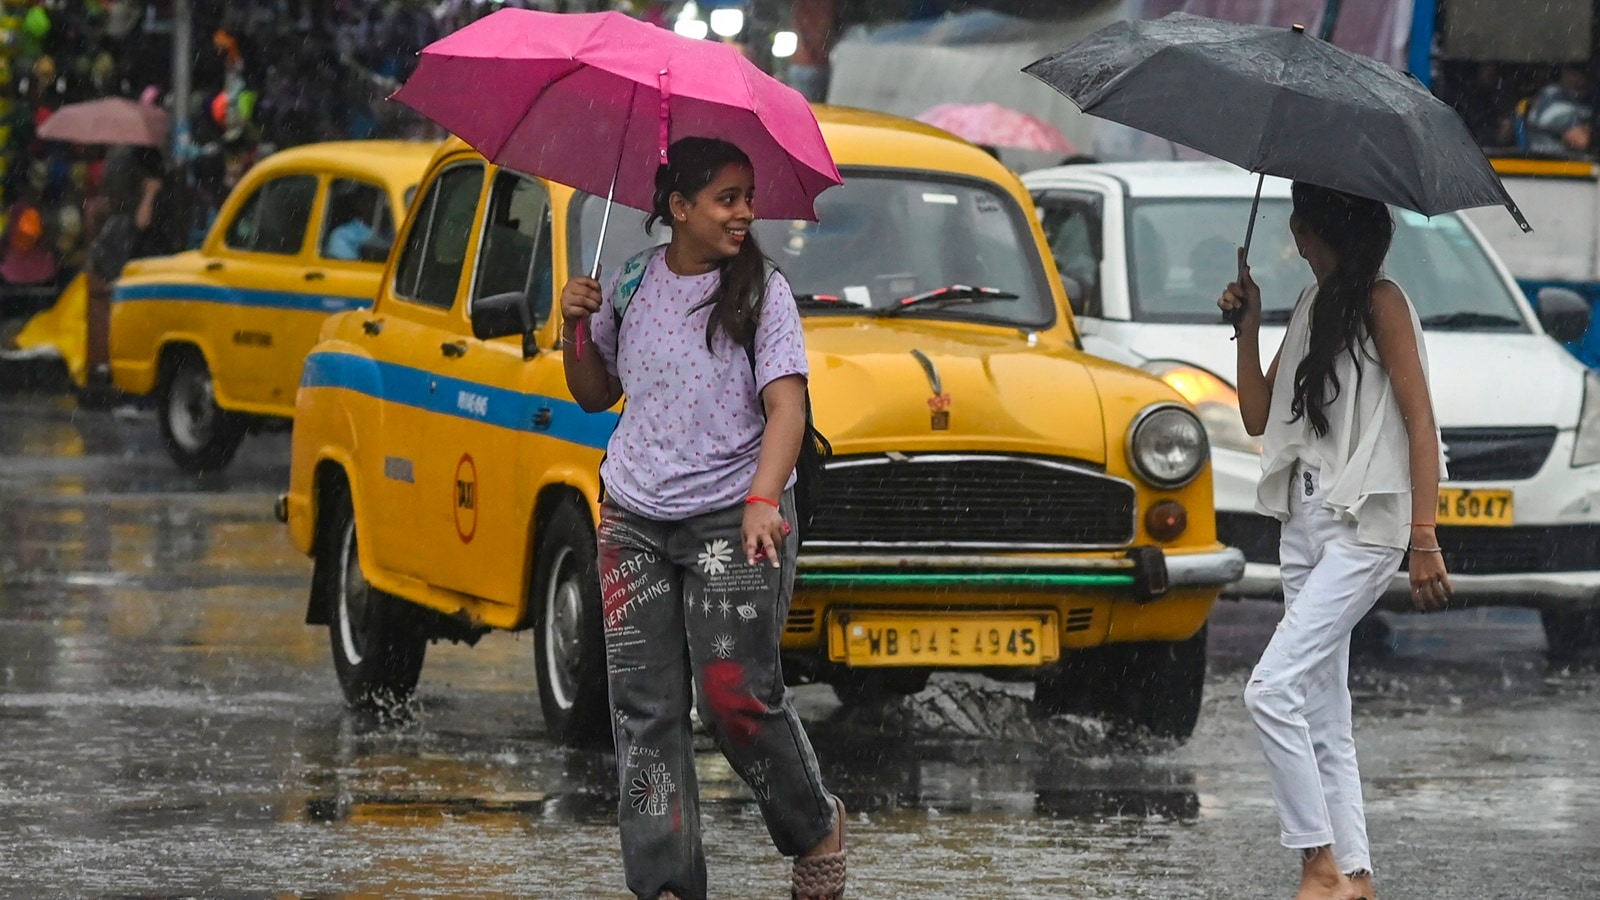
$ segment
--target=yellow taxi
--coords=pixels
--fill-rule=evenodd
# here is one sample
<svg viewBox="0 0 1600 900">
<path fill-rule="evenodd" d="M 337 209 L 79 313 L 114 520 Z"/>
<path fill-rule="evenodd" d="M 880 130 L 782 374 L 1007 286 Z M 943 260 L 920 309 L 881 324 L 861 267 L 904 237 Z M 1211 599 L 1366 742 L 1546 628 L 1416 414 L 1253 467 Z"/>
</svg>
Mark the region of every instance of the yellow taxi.
<svg viewBox="0 0 1600 900">
<path fill-rule="evenodd" d="M 790 682 L 827 681 L 846 702 L 919 690 L 933 670 L 965 669 L 1032 682 L 1040 711 L 1094 710 L 1167 734 L 1186 736 L 1196 723 L 1205 668 L 1205 617 L 1223 586 L 1243 573 L 1243 556 L 1216 541 L 1206 432 L 1179 395 L 1155 377 L 1084 354 L 1029 196 L 1015 176 L 978 148 L 914 122 L 853 110 L 818 108 L 818 120 L 846 182 L 819 198 L 820 222 L 757 222 L 762 248 L 789 276 L 804 314 L 817 427 L 834 445 L 815 522 L 803 537 L 796 594 L 782 644 Z M 565 278 L 591 266 L 604 200 L 493 166 L 460 142 L 449 142 L 431 164 L 372 308 L 333 316 L 307 361 L 296 402 L 290 489 L 278 505 L 295 547 L 316 558 L 307 623 L 328 626 L 337 675 L 353 704 L 399 702 L 414 690 L 430 639 L 474 640 L 490 629 L 533 629 L 542 709 L 552 735 L 573 743 L 609 734 L 594 526 L 599 502 L 598 464 L 619 413 L 585 414 L 564 384 L 557 292 Z M 648 244 L 640 213 L 612 214 L 602 262 L 609 269 Z"/>
<path fill-rule="evenodd" d="M 396 228 L 438 142 L 362 141 L 306 145 L 273 154 L 251 169 L 230 194 L 200 250 L 129 262 L 114 289 L 111 322 L 111 365 L 115 387 L 130 395 L 154 395 L 163 436 L 171 456 L 184 470 L 207 471 L 225 468 L 250 427 L 291 417 L 302 363 L 329 314 L 371 306 Z"/>
</svg>

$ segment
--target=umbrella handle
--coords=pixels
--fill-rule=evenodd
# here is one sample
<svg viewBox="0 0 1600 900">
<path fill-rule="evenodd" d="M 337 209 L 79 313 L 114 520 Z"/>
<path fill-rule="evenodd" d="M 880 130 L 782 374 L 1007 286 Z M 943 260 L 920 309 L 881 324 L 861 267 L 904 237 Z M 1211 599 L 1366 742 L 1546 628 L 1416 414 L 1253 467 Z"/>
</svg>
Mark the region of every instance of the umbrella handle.
<svg viewBox="0 0 1600 900">
<path fill-rule="evenodd" d="M 601 258 L 613 203 L 616 184 L 620 168 L 620 162 L 618 168 L 614 173 L 608 193 L 606 205 L 601 222 L 595 255 L 590 274 L 591 279 L 598 279 L 601 265 Z M 576 359 L 582 361 L 587 335 L 587 320 L 580 320 L 576 325 L 574 331 L 574 351 Z"/>
<path fill-rule="evenodd" d="M 1253 237 L 1253 233 L 1258 211 L 1261 193 L 1264 183 L 1264 173 L 1258 176 L 1258 182 L 1247 225 L 1247 230 L 1242 252 L 1240 256 L 1237 280 L 1242 288 L 1246 273 L 1248 256 Z M 1234 333 L 1230 340 L 1236 340 L 1240 334 L 1239 319 L 1244 309 L 1240 307 L 1224 312 L 1224 322 L 1233 325 Z"/>
</svg>

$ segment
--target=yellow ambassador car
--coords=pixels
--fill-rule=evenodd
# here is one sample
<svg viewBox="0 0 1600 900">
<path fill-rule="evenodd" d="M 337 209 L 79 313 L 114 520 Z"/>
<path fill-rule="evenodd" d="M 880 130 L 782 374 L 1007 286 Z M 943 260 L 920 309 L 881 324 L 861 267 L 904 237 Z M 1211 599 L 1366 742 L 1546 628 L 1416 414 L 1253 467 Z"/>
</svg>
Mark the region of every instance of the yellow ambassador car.
<svg viewBox="0 0 1600 900">
<path fill-rule="evenodd" d="M 114 383 L 123 393 L 154 396 L 168 453 L 186 471 L 212 471 L 227 466 L 250 427 L 291 417 L 302 363 L 329 314 L 371 305 L 396 228 L 438 142 L 363 141 L 313 144 L 274 153 L 250 170 L 226 200 L 200 250 L 129 262 L 114 289 L 111 325 L 111 361 Z"/>
<path fill-rule="evenodd" d="M 1180 396 L 1156 378 L 1084 355 L 1028 195 L 1012 174 L 979 149 L 918 123 L 852 110 L 818 108 L 822 129 L 846 181 L 819 199 L 820 222 L 757 222 L 761 245 L 791 279 L 804 313 L 817 425 L 835 447 L 814 526 L 804 535 L 797 590 L 782 642 L 790 682 L 827 681 L 846 702 L 919 690 L 932 670 L 965 669 L 1034 682 L 1040 711 L 1093 710 L 1167 734 L 1186 736 L 1196 723 L 1205 668 L 1204 621 L 1220 589 L 1242 573 L 1243 557 L 1215 540 L 1206 433 Z M 609 731 L 595 541 L 599 461 L 618 413 L 585 414 L 565 389 L 555 296 L 567 275 L 589 269 L 604 201 L 493 166 L 456 141 L 433 161 L 372 309 L 332 317 L 308 360 L 297 399 L 290 489 L 278 506 L 296 547 L 316 558 L 307 623 L 328 626 L 337 675 L 352 704 L 396 702 L 415 689 L 428 640 L 475 640 L 489 629 L 534 629 L 541 703 L 550 732 L 567 743 L 604 737 Z M 610 268 L 648 244 L 639 213 L 613 214 L 603 262 Z"/>
</svg>

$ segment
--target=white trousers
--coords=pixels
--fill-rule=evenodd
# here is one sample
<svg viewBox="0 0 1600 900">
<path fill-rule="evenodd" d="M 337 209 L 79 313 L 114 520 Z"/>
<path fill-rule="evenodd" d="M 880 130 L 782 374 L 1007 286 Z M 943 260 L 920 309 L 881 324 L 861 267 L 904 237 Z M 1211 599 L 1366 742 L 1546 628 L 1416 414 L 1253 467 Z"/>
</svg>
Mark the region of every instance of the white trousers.
<svg viewBox="0 0 1600 900">
<path fill-rule="evenodd" d="M 1280 820 L 1282 844 L 1287 848 L 1306 849 L 1331 845 L 1341 872 L 1372 871 L 1352 725 L 1348 675 L 1351 631 L 1368 611 L 1399 568 L 1402 550 L 1358 542 L 1353 524 L 1341 522 L 1325 506 L 1317 469 L 1301 466 L 1292 480 L 1289 521 L 1282 528 L 1280 551 L 1284 599 L 1284 614 L 1245 690 L 1244 701 L 1260 733 Z"/>
</svg>

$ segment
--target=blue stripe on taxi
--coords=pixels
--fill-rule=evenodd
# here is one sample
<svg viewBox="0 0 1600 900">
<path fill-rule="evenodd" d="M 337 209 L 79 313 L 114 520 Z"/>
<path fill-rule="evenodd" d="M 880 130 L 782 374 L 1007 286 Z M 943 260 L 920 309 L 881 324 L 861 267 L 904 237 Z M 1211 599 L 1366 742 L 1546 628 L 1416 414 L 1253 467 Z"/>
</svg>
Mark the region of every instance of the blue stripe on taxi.
<svg viewBox="0 0 1600 900">
<path fill-rule="evenodd" d="M 569 443 L 604 450 L 619 418 L 614 412 L 590 414 L 570 400 L 522 392 L 431 373 L 425 370 L 343 353 L 321 351 L 307 357 L 300 386 L 340 388 L 430 412 L 480 422 L 516 431 L 544 434 Z M 535 413 L 549 409 L 549 428 L 534 427 Z"/>
<path fill-rule="evenodd" d="M 273 291 L 190 284 L 142 284 L 114 289 L 114 302 L 147 301 L 181 301 L 214 303 L 238 306 L 273 308 L 301 311 L 329 313 L 368 308 L 372 305 L 372 298 L 297 292 Z"/>
</svg>

